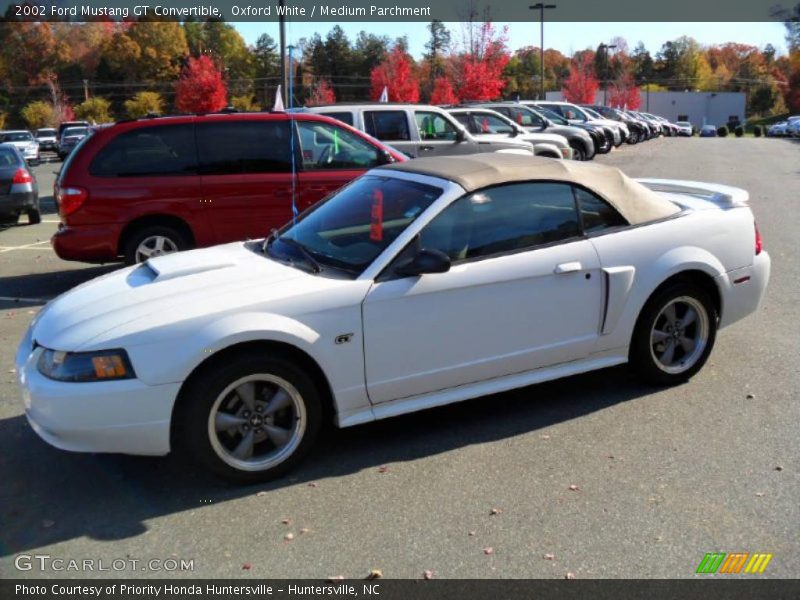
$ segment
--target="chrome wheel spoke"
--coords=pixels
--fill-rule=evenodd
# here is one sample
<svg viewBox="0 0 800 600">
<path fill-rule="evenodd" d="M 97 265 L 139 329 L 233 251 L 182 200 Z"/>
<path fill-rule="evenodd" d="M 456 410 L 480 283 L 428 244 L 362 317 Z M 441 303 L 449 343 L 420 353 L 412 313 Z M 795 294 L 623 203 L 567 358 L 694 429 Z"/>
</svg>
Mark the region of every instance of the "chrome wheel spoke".
<svg viewBox="0 0 800 600">
<path fill-rule="evenodd" d="M 232 414 L 223 412 L 217 412 L 215 419 L 215 428 L 217 432 L 229 430 L 247 423 L 247 420 Z"/>
<path fill-rule="evenodd" d="M 233 456 L 239 459 L 247 459 L 252 457 L 254 445 L 254 434 L 252 429 L 245 434 L 240 442 L 232 452 Z"/>
<path fill-rule="evenodd" d="M 155 240 L 155 250 L 159 252 L 163 252 L 164 250 L 165 238 L 161 237 L 157 237 Z"/>
<path fill-rule="evenodd" d="M 669 334 L 663 331 L 654 329 L 651 336 L 651 343 L 654 345 L 663 342 L 670 337 Z"/>
<path fill-rule="evenodd" d="M 689 307 L 686 312 L 681 322 L 682 327 L 685 327 L 695 322 L 697 318 L 697 312 L 693 308 Z"/>
<path fill-rule="evenodd" d="M 266 407 L 264 412 L 266 415 L 270 415 L 292 404 L 292 400 L 288 393 L 280 387 L 274 394 Z"/>
<path fill-rule="evenodd" d="M 253 411 L 255 408 L 255 382 L 246 382 L 236 388 L 236 393 L 245 405 L 249 411 Z"/>
<path fill-rule="evenodd" d="M 670 326 L 674 326 L 676 322 L 677 318 L 676 317 L 676 313 L 675 304 L 671 304 L 665 308 L 662 314 L 663 314 L 667 321 Z"/>
<path fill-rule="evenodd" d="M 671 339 L 666 342 L 666 346 L 663 352 L 660 357 L 660 360 L 664 365 L 669 366 L 672 364 L 674 357 L 675 345 L 674 341 Z"/>
<path fill-rule="evenodd" d="M 282 428 L 272 425 L 265 425 L 264 428 L 270 440 L 278 447 L 285 445 L 290 439 L 292 432 L 291 430 Z"/>
<path fill-rule="evenodd" d="M 679 342 L 685 354 L 688 355 L 692 352 L 696 344 L 694 340 L 685 336 L 679 337 Z"/>
</svg>

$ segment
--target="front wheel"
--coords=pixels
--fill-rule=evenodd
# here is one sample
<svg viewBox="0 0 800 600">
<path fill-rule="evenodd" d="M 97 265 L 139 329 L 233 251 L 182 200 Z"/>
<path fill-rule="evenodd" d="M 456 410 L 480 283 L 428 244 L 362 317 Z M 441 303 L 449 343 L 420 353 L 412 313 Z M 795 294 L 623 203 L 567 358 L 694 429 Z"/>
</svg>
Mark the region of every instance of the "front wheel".
<svg viewBox="0 0 800 600">
<path fill-rule="evenodd" d="M 684 382 L 696 374 L 703 367 L 714 345 L 718 321 L 717 311 L 710 297 L 702 288 L 689 284 L 676 284 L 660 292 L 648 301 L 638 319 L 630 348 L 629 360 L 635 371 L 646 381 L 661 385 L 674 385 Z"/>
<path fill-rule="evenodd" d="M 315 384 L 306 372 L 288 360 L 276 356 L 242 355 L 217 364 L 206 373 L 189 383 L 181 393 L 174 417 L 177 449 L 212 472 L 227 479 L 243 483 L 269 480 L 281 476 L 293 468 L 310 450 L 321 427 L 323 415 L 321 396 Z"/>
<path fill-rule="evenodd" d="M 583 161 L 587 160 L 586 156 L 586 152 L 583 147 L 579 144 L 571 145 L 573 152 L 573 159 L 579 161 Z"/>
</svg>

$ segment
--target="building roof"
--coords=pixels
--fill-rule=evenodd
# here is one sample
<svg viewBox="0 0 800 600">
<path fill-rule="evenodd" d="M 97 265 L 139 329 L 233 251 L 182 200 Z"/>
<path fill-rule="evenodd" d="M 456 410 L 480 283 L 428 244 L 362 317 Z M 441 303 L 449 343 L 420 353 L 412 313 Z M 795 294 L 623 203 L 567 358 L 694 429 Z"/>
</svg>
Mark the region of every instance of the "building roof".
<svg viewBox="0 0 800 600">
<path fill-rule="evenodd" d="M 662 196 L 628 177 L 618 169 L 597 164 L 503 153 L 486 153 L 461 156 L 447 156 L 415 159 L 386 166 L 381 169 L 431 176 L 455 182 L 469 192 L 489 186 L 512 182 L 533 181 L 552 181 L 579 184 L 593 191 L 614 207 L 632 224 L 643 223 L 666 217 L 679 212 L 679 208 Z"/>
</svg>

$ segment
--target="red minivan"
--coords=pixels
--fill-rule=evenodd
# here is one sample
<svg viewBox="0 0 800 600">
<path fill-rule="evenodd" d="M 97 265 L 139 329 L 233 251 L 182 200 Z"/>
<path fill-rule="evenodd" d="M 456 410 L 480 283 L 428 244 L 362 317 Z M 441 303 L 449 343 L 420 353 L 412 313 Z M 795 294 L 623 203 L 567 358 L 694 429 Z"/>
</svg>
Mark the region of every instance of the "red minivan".
<svg viewBox="0 0 800 600">
<path fill-rule="evenodd" d="M 292 217 L 292 199 L 300 212 L 372 167 L 405 159 L 403 155 L 353 128 L 330 118 L 304 113 L 227 113 L 145 118 L 120 123 L 96 130 L 77 147 L 65 162 L 55 182 L 54 194 L 61 222 L 51 244 L 61 259 L 91 262 L 112 262 L 122 259 L 129 264 L 174 251 L 266 236 L 272 228 L 279 228 Z"/>
</svg>

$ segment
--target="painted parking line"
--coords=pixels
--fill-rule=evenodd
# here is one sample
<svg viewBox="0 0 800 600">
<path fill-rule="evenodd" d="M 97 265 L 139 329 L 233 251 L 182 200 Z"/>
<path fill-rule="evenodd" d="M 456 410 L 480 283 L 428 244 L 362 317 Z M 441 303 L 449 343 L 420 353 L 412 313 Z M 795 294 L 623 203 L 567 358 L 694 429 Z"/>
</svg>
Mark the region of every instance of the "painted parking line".
<svg viewBox="0 0 800 600">
<path fill-rule="evenodd" d="M 35 242 L 36 243 L 27 244 L 19 246 L 0 246 L 0 253 L 4 253 L 17 250 L 34 250 L 38 251 L 45 250 L 52 250 L 52 246 L 43 247 L 39 247 L 43 244 L 49 244 L 50 242 L 48 239 L 43 241 Z"/>
</svg>

